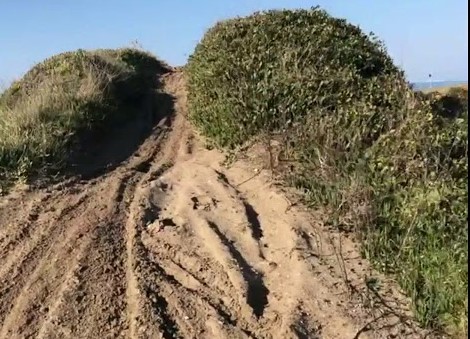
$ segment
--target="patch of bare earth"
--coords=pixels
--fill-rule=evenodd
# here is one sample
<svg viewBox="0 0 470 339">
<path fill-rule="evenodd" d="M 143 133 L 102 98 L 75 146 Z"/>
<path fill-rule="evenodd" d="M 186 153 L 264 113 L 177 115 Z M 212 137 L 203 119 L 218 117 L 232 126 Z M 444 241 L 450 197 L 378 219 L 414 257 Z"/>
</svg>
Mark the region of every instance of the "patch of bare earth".
<svg viewBox="0 0 470 339">
<path fill-rule="evenodd" d="M 383 287 L 384 292 L 370 292 L 363 280 L 372 273 L 360 256 L 352 241 L 324 229 L 315 217 L 290 203 L 272 184 L 267 171 L 254 172 L 248 163 L 239 161 L 227 169 L 220 164 L 225 160 L 221 153 L 204 149 L 198 137 L 194 136 L 185 117 L 186 109 L 184 79 L 180 72 L 173 72 L 164 79 L 166 93 L 174 97 L 174 105 L 159 114 L 162 118 L 151 134 L 130 157 L 111 170 L 86 180 L 77 178 L 48 188 L 21 191 L 0 199 L 0 338 L 348 338 L 417 338 L 421 337 L 401 307 L 397 293 Z M 116 140 L 117 148 L 123 140 Z"/>
</svg>

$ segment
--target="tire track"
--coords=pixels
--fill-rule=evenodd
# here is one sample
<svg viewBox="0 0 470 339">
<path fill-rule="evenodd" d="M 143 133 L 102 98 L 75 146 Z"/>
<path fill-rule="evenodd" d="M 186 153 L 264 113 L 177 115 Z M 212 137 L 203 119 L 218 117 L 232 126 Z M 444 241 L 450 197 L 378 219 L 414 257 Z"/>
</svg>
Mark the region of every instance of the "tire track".
<svg viewBox="0 0 470 339">
<path fill-rule="evenodd" d="M 156 319 L 154 319 L 164 338 L 182 337 L 184 338 L 203 337 L 207 330 L 206 325 L 199 317 L 202 310 L 223 322 L 228 324 L 229 328 L 218 327 L 219 334 L 225 334 L 221 337 L 233 337 L 234 333 L 241 332 L 234 337 L 240 337 L 240 333 L 249 333 L 248 330 L 237 329 L 236 324 L 224 309 L 217 305 L 219 301 L 214 302 L 212 297 L 206 292 L 200 288 L 194 289 L 187 286 L 177 278 L 178 274 L 168 269 L 168 260 L 166 266 L 160 257 L 155 255 L 146 248 L 142 241 L 136 240 L 133 247 L 139 274 L 138 278 L 140 289 L 146 291 L 146 297 L 153 301 L 152 305 L 157 315 Z M 142 235 L 139 231 L 136 239 L 141 239 Z"/>
<path fill-rule="evenodd" d="M 33 251 L 39 248 L 42 248 L 45 243 L 50 243 L 51 239 L 56 239 L 61 231 L 60 227 L 55 227 L 56 225 L 68 211 L 76 208 L 80 205 L 85 202 L 88 196 L 87 194 L 83 194 L 78 197 L 77 201 L 73 202 L 68 206 L 62 210 L 51 220 L 47 221 L 46 227 L 39 223 L 30 222 L 23 228 L 28 229 L 27 234 L 20 238 L 13 250 L 7 251 L 11 247 L 7 246 L 5 252 L 6 256 L 0 259 L 4 261 L 4 263 L 0 269 L 0 279 L 7 273 L 10 271 L 13 265 L 20 263 L 20 265 L 30 258 L 37 258 L 38 260 L 42 257 Z M 29 231 L 32 227 L 33 231 Z M 21 246 L 24 242 L 25 246 Z"/>
<path fill-rule="evenodd" d="M 189 252 L 181 247 L 174 246 L 167 243 L 163 243 L 155 244 L 155 240 L 151 239 L 145 245 L 159 260 L 160 264 L 173 274 L 176 278 L 179 275 L 188 275 L 192 278 L 184 279 L 177 279 L 187 281 L 193 279 L 197 282 L 192 284 L 195 290 L 206 290 L 208 299 L 214 304 L 218 304 L 225 308 L 227 313 L 234 317 L 240 312 L 240 304 L 232 298 L 238 292 L 230 287 L 231 283 L 223 267 L 218 262 L 211 260 L 204 256 L 201 256 L 194 251 Z M 178 270 L 187 273 L 178 274 Z M 187 286 L 183 282 L 181 283 L 191 290 L 190 286 Z"/>
<path fill-rule="evenodd" d="M 63 232 L 63 227 L 58 225 L 66 222 L 61 212 L 58 217 L 52 220 L 46 225 L 37 224 L 29 226 L 38 228 L 37 237 L 32 238 L 32 242 L 28 242 L 22 247 L 17 247 L 7 259 L 5 263 L 0 266 L 0 285 L 1 287 L 0 294 L 2 302 L 0 305 L 0 321 L 5 324 L 5 318 L 11 311 L 13 305 L 17 304 L 16 296 L 21 296 L 24 292 L 28 290 L 28 286 L 35 281 L 40 273 L 40 268 L 47 264 L 46 258 L 53 252 L 54 245 L 57 247 L 57 241 Z M 78 198 L 77 202 L 70 205 L 78 208 L 86 197 L 84 196 Z"/>
<path fill-rule="evenodd" d="M 145 243 L 158 258 L 159 265 L 172 273 L 173 277 L 189 290 L 197 292 L 196 296 L 203 297 L 219 310 L 222 318 L 230 317 L 231 321 L 226 323 L 232 324 L 252 337 L 266 337 L 266 330 L 272 327 L 278 320 L 269 320 L 273 316 L 264 317 L 265 309 L 269 304 L 268 300 L 269 290 L 264 282 L 263 273 L 256 271 L 235 244 L 239 241 L 244 242 L 241 248 L 248 250 L 250 261 L 265 261 L 264 257 L 258 253 L 261 237 L 253 236 L 253 229 L 262 229 L 255 208 L 236 190 L 220 181 L 220 174 L 209 167 L 201 168 L 186 157 L 188 164 L 180 163 L 165 174 L 152 185 L 155 191 L 161 191 L 147 194 L 152 203 L 158 206 L 159 214 L 152 220 L 174 220 L 174 225 L 156 233 L 150 230 Z M 239 236 L 233 236 L 236 229 L 228 226 L 227 220 L 240 225 L 248 225 L 249 231 Z M 188 280 L 193 281 L 193 288 L 184 285 L 189 277 L 174 267 L 189 267 L 188 271 L 195 271 Z M 201 276 L 210 282 L 211 290 L 207 291 L 201 283 Z M 183 169 L 188 166 L 198 173 L 195 177 Z M 225 217 L 223 232 L 217 222 Z M 226 202 L 233 211 L 227 215 Z M 188 262 L 188 265 L 171 264 L 177 259 L 180 264 Z M 187 182 L 189 186 L 180 185 L 179 182 Z M 220 281 L 222 276 L 227 276 L 228 280 Z M 196 251 L 186 252 L 192 246 Z M 202 192 L 207 189 L 208 198 Z M 232 236 L 227 238 L 226 231 Z M 207 266 L 208 270 L 200 269 Z M 255 223 L 255 228 L 249 225 Z M 215 269 L 219 264 L 221 269 Z M 243 233 L 242 226 L 239 233 Z M 178 246 L 179 242 L 185 246 Z M 178 298 L 187 298 L 182 295 Z M 206 179 L 208 184 L 203 184 Z M 202 264 L 205 260 L 208 264 Z M 216 287 L 220 284 L 221 288 Z"/>
<path fill-rule="evenodd" d="M 163 261 L 159 257 L 160 264 L 163 270 L 165 270 L 167 276 L 170 280 L 184 288 L 184 293 L 189 294 L 195 300 L 199 299 L 199 300 L 208 310 L 209 314 L 229 325 L 233 332 L 237 330 L 250 337 L 254 337 L 253 331 L 251 332 L 249 323 L 243 320 L 237 319 L 237 315 L 236 311 L 230 307 L 225 305 L 223 300 L 218 298 L 219 293 L 214 293 L 214 289 L 208 285 L 200 282 L 198 278 L 189 272 L 180 265 L 173 263 L 170 261 Z M 198 282 L 195 284 L 187 283 L 189 279 Z M 220 332 L 223 330 L 219 328 L 218 331 Z"/>
<path fill-rule="evenodd" d="M 54 334 L 54 330 L 52 329 L 58 317 L 60 308 L 64 302 L 65 295 L 71 288 L 70 284 L 73 284 L 74 277 L 77 277 L 78 272 L 81 268 L 80 263 L 83 255 L 91 245 L 91 237 L 89 236 L 80 243 L 78 251 L 74 255 L 75 257 L 67 271 L 58 289 L 53 294 L 55 300 L 50 300 L 45 308 L 47 315 L 43 323 L 41 323 L 37 334 L 37 338 L 51 338 Z"/>
<path fill-rule="evenodd" d="M 122 277 L 125 271 L 123 254 L 124 250 L 124 242 L 121 227 L 108 219 L 97 227 L 86 254 L 80 262 L 80 269 L 77 277 L 77 285 L 67 291 L 64 296 L 64 301 L 59 311 L 60 316 L 56 319 L 58 324 L 63 324 L 68 330 L 71 337 L 109 336 L 117 338 L 124 337 L 124 332 L 127 327 L 127 318 L 123 311 L 125 307 L 125 281 Z"/>
<path fill-rule="evenodd" d="M 99 222 L 100 216 L 95 215 L 95 213 L 89 214 L 89 198 L 94 190 L 88 189 L 78 194 L 73 202 L 60 209 L 55 218 L 43 229 L 41 224 L 37 225 L 39 236 L 31 239 L 26 244 L 26 255 L 22 259 L 17 261 L 13 277 L 3 277 L 2 280 L 13 283 L 6 294 L 2 296 L 2 306 L 9 307 L 0 313 L 7 316 L 3 322 L 2 331 L 0 337 L 5 337 L 13 325 L 17 333 L 23 333 L 22 324 L 14 320 L 18 318 L 22 319 L 21 314 L 29 314 L 35 318 L 24 320 L 27 325 L 24 330 L 34 334 L 39 326 L 37 322 L 48 312 L 48 299 L 55 296 L 53 292 L 59 290 L 58 286 L 63 278 L 63 273 L 68 271 L 69 257 L 78 256 L 82 253 L 74 251 L 75 243 L 83 241 L 83 234 L 87 239 L 95 230 L 94 226 Z M 120 184 L 116 186 L 112 195 L 106 199 L 98 198 L 93 199 L 92 206 L 99 211 L 105 210 L 103 215 L 107 216 L 112 213 L 115 199 L 119 199 L 120 191 Z M 11 262 L 19 255 L 15 252 L 10 260 Z M 83 220 L 83 214 L 87 214 L 88 220 Z M 61 237 L 62 242 L 57 241 Z M 19 251 L 20 255 L 25 251 Z M 39 309 L 37 305 L 43 305 Z"/>
<path fill-rule="evenodd" d="M 27 202 L 14 200 L 6 203 L 7 208 L 3 208 L 9 210 L 8 213 L 2 213 L 0 216 L 3 224 L 0 230 L 0 260 L 3 260 L 5 256 L 9 253 L 11 249 L 15 247 L 22 241 L 30 236 L 30 231 L 31 225 L 35 223 L 41 212 L 40 204 L 46 203 L 50 195 L 46 195 L 32 198 Z M 21 210 L 24 205 L 28 205 L 25 209 Z"/>
<path fill-rule="evenodd" d="M 263 315 L 265 307 L 268 303 L 268 297 L 269 291 L 266 287 L 263 281 L 263 275 L 255 271 L 241 254 L 225 236 L 219 229 L 215 223 L 208 221 L 208 226 L 216 235 L 220 240 L 220 241 L 228 250 L 231 255 L 235 260 L 242 273 L 244 279 L 247 283 L 247 292 L 246 301 L 253 310 L 253 312 L 258 319 Z"/>
<path fill-rule="evenodd" d="M 11 333 L 22 333 L 27 336 L 35 334 L 39 325 L 38 322 L 49 310 L 49 305 L 51 298 L 55 298 L 58 290 L 63 283 L 62 278 L 65 273 L 66 277 L 75 266 L 68 261 L 68 257 L 64 260 L 63 252 L 67 253 L 73 258 L 80 255 L 85 250 L 87 242 L 82 240 L 83 245 L 77 246 L 77 250 L 74 250 L 75 244 L 73 240 L 77 241 L 79 229 L 75 229 L 66 236 L 63 243 L 56 243 L 55 248 L 51 248 L 47 253 L 37 264 L 35 269 L 27 280 L 22 288 L 17 293 L 18 297 L 12 302 L 13 306 L 4 320 L 0 336 L 2 338 L 11 337 Z M 34 318 L 23 318 L 19 316 L 22 314 L 34 315 Z M 18 318 L 23 319 L 24 323 L 18 322 Z M 74 245 L 70 247 L 70 242 Z"/>
</svg>

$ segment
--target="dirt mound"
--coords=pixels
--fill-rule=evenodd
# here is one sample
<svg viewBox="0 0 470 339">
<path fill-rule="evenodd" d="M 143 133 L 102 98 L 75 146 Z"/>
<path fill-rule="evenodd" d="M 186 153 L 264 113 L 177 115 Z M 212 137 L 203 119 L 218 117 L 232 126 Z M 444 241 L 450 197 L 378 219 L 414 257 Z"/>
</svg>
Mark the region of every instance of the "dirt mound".
<svg viewBox="0 0 470 339">
<path fill-rule="evenodd" d="M 14 192 L 1 200 L 0 211 L 0 338 L 300 338 L 419 337 L 403 314 L 397 311 L 397 296 L 387 290 L 385 294 L 394 306 L 366 308 L 356 297 L 363 296 L 371 303 L 383 300 L 361 289 L 363 277 L 370 273 L 352 243 L 333 234 L 326 235 L 312 216 L 294 206 L 271 186 L 267 173 L 255 172 L 244 162 L 237 162 L 229 169 L 222 167 L 223 156 L 217 151 L 204 149 L 186 122 L 184 80 L 181 73 L 172 73 L 165 80 L 165 91 L 175 99 L 174 116 L 170 106 L 158 115 L 163 117 L 148 138 L 128 160 L 103 174 L 87 180 L 76 178 L 43 190 Z M 334 254 L 343 253 L 340 262 Z"/>
</svg>

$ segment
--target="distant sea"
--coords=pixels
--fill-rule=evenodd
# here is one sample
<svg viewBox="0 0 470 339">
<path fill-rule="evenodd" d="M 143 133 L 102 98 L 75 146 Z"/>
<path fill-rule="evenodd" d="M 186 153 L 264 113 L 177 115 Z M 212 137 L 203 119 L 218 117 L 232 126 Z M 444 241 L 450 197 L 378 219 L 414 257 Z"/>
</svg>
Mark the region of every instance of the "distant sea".
<svg viewBox="0 0 470 339">
<path fill-rule="evenodd" d="M 445 87 L 461 85 L 466 84 L 468 84 L 468 81 L 434 81 L 430 82 L 416 82 L 412 83 L 414 89 L 417 90 L 421 90 L 431 88 Z"/>
</svg>

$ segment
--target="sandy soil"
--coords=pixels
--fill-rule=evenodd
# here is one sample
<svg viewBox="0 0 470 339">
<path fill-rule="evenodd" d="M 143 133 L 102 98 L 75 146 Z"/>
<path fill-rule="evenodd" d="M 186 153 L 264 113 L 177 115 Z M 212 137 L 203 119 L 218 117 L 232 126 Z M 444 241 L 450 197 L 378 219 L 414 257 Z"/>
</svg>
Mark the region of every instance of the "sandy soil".
<svg viewBox="0 0 470 339">
<path fill-rule="evenodd" d="M 164 79 L 164 92 L 173 97 L 174 105 L 162 106 L 161 119 L 150 135 L 126 160 L 102 173 L 68 180 L 48 188 L 19 190 L 0 200 L 0 338 L 342 338 L 421 338 L 407 317 L 409 313 L 402 309 L 402 297 L 393 289 L 382 287 L 381 292 L 371 292 L 364 280 L 372 274 L 386 287 L 387 281 L 371 272 L 351 240 L 321 226 L 318 218 L 295 205 L 273 184 L 268 171 L 254 169 L 253 163 L 240 160 L 228 168 L 221 165 L 225 157 L 218 151 L 205 149 L 199 138 L 194 135 L 186 119 L 184 79 L 181 73 L 173 72 Z M 126 137 L 122 136 L 112 147 L 119 149 Z"/>
</svg>

